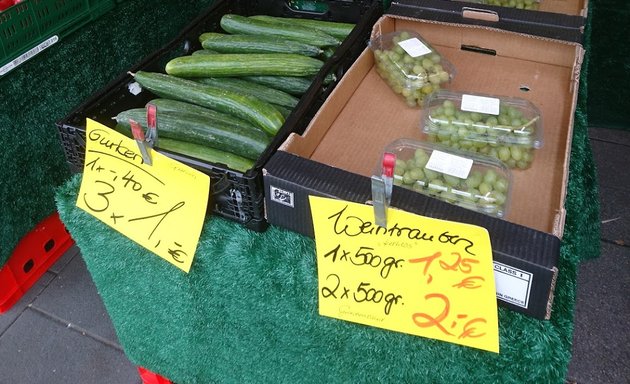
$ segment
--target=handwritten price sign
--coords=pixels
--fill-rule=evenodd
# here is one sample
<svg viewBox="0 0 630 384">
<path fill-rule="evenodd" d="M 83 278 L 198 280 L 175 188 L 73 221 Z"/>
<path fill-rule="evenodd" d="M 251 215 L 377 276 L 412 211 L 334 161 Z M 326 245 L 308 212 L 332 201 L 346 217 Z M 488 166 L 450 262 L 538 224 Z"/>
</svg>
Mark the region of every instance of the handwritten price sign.
<svg viewBox="0 0 630 384">
<path fill-rule="evenodd" d="M 428 218 L 393 209 L 388 210 L 388 229 L 374 225 L 373 207 L 334 199 L 310 196 L 316 240 L 319 287 L 319 311 L 321 315 L 477 348 L 498 353 L 499 347 L 497 308 L 490 239 L 487 230 L 477 226 Z"/>
<path fill-rule="evenodd" d="M 135 141 L 88 118 L 86 128 L 86 150 L 83 177 L 76 205 L 144 247 L 186 272 L 190 270 L 205 217 L 210 181 L 208 176 L 156 152 L 151 150 L 153 166 L 145 164 Z"/>
</svg>

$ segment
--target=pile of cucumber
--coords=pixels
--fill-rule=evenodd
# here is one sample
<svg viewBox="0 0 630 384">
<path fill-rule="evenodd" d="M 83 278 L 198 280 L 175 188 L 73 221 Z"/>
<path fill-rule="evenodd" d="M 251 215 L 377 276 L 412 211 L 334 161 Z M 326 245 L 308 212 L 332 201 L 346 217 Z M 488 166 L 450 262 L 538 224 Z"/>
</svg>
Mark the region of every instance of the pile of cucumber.
<svg viewBox="0 0 630 384">
<path fill-rule="evenodd" d="M 313 78 L 320 70 L 327 59 L 354 28 L 354 24 L 337 22 L 258 15 L 249 17 L 227 13 L 221 19 L 222 32 L 207 32 L 200 35 L 199 40 L 203 48 L 188 55 L 174 58 L 166 64 L 163 73 L 142 71 L 132 74 L 139 85 L 158 97 L 150 102 L 157 107 L 158 135 L 158 147 L 210 162 L 223 164 L 234 170 L 244 172 L 251 168 L 283 125 L 286 118 L 310 86 Z M 118 131 L 129 134 L 130 119 L 146 127 L 146 112 L 144 107 L 121 112 L 116 117 Z"/>
</svg>

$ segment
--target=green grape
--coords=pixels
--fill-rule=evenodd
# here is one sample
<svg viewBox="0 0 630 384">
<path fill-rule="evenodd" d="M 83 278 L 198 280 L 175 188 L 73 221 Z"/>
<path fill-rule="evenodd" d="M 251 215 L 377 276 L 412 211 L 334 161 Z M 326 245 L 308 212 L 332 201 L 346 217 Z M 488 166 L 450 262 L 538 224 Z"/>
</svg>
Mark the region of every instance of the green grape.
<svg viewBox="0 0 630 384">
<path fill-rule="evenodd" d="M 457 186 L 460 182 L 461 179 L 450 175 L 444 174 L 443 177 L 446 185 L 453 187 Z"/>
<path fill-rule="evenodd" d="M 481 195 L 485 195 L 493 190 L 492 189 L 491 183 L 488 183 L 484 181 L 484 182 L 480 183 L 478 188 Z M 485 180 L 485 177 L 484 178 Z"/>
<path fill-rule="evenodd" d="M 510 149 L 512 159 L 513 159 L 517 162 L 521 160 L 523 154 L 521 148 L 518 146 L 512 146 Z"/>
<path fill-rule="evenodd" d="M 444 191 L 446 192 L 443 192 L 439 195 L 441 199 L 445 200 L 446 202 L 453 203 L 457 201 L 458 200 L 458 196 L 454 194 L 455 193 L 448 191 Z"/>
<path fill-rule="evenodd" d="M 501 125 L 505 126 L 507 125 L 511 125 L 511 119 L 506 115 L 499 115 L 498 119 L 498 123 Z"/>
<path fill-rule="evenodd" d="M 470 188 L 474 188 L 474 189 L 478 188 L 481 183 L 483 180 L 483 176 L 481 172 L 477 170 L 473 170 L 466 181 L 466 183 Z"/>
<path fill-rule="evenodd" d="M 423 182 L 418 182 L 411 185 L 412 190 L 416 191 L 417 192 L 421 192 L 421 193 L 425 192 L 425 187 Z"/>
<path fill-rule="evenodd" d="M 430 181 L 438 179 L 439 175 L 439 173 L 435 171 L 429 169 L 425 169 L 424 171 L 426 179 Z"/>
<path fill-rule="evenodd" d="M 421 152 L 417 152 L 414 157 L 414 162 L 415 166 L 422 168 L 424 168 L 429 160 L 429 156 L 421 150 L 418 150 Z"/>
<path fill-rule="evenodd" d="M 481 120 L 483 116 L 481 113 L 476 112 L 472 112 L 471 114 L 470 112 L 470 118 L 474 123 L 481 121 Z"/>
<path fill-rule="evenodd" d="M 427 76 L 426 71 L 421 65 L 417 65 L 417 64 L 412 68 L 412 72 L 417 75 L 421 77 Z"/>
<path fill-rule="evenodd" d="M 504 178 L 499 178 L 495 181 L 494 186 L 494 190 L 498 192 L 504 193 L 507 192 L 508 186 L 508 181 Z"/>
<path fill-rule="evenodd" d="M 448 190 L 448 189 L 442 180 L 438 178 L 435 179 L 428 181 L 428 185 L 429 189 L 434 191 L 435 192 L 439 192 Z"/>
<path fill-rule="evenodd" d="M 511 156 L 510 149 L 511 148 L 503 146 L 499 148 L 498 153 L 498 157 L 500 160 L 505 162 L 505 161 L 509 160 Z"/>
<path fill-rule="evenodd" d="M 504 193 L 494 190 L 489 193 L 487 197 L 489 201 L 495 204 L 500 206 L 504 205 L 506 200 L 506 196 Z"/>
<path fill-rule="evenodd" d="M 427 95 L 433 92 L 434 88 L 431 84 L 426 84 L 421 88 L 421 92 L 426 95 Z"/>
<path fill-rule="evenodd" d="M 402 178 L 402 182 L 405 184 L 410 184 L 414 183 L 416 179 L 412 176 L 410 171 L 406 171 L 403 175 Z"/>
<path fill-rule="evenodd" d="M 410 170 L 409 171 L 409 176 L 415 180 L 423 180 L 425 176 L 425 175 L 422 169 L 420 168 L 414 168 Z"/>
<path fill-rule="evenodd" d="M 428 58 L 425 58 L 421 60 L 421 64 L 424 69 L 429 70 L 433 68 L 434 67 L 434 63 L 432 60 Z"/>
<path fill-rule="evenodd" d="M 429 82 L 434 85 L 440 84 L 442 81 L 439 74 L 434 73 L 428 76 L 428 78 Z"/>
<path fill-rule="evenodd" d="M 486 123 L 486 126 L 493 127 L 495 127 L 499 122 L 497 118 L 498 117 L 493 116 L 489 116 L 491 117 L 488 117 L 485 123 Z"/>
</svg>

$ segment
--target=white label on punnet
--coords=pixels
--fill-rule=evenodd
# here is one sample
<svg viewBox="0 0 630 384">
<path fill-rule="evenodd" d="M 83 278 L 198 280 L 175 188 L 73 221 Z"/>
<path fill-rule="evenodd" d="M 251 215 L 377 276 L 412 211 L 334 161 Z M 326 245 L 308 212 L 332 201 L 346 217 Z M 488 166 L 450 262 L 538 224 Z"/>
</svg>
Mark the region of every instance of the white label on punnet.
<svg viewBox="0 0 630 384">
<path fill-rule="evenodd" d="M 479 96 L 464 94 L 462 97 L 461 106 L 461 110 L 471 112 L 475 112 L 495 115 L 499 115 L 500 111 L 500 100 L 497 98 Z"/>
<path fill-rule="evenodd" d="M 400 42 L 397 44 L 401 47 L 412 57 L 417 57 L 425 55 L 431 52 L 431 49 L 429 48 L 418 39 L 414 37 Z"/>
<path fill-rule="evenodd" d="M 473 164 L 473 160 L 463 157 L 454 155 L 440 151 L 434 149 L 426 165 L 426 168 L 438 172 L 463 179 L 467 179 Z"/>
</svg>

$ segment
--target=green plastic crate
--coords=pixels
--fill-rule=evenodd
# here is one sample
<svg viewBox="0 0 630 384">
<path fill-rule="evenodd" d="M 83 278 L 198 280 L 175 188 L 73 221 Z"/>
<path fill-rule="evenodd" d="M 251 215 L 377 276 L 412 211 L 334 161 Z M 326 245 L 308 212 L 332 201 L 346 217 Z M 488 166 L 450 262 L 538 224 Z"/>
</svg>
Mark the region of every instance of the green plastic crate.
<svg viewBox="0 0 630 384">
<path fill-rule="evenodd" d="M 116 2 L 112 0 L 26 0 L 11 7 L 0 13 L 0 78 L 21 64 L 57 42 L 64 37 L 110 10 L 115 6 Z"/>
</svg>

